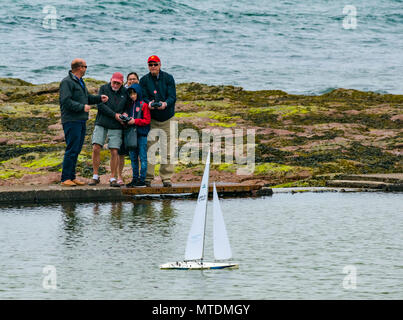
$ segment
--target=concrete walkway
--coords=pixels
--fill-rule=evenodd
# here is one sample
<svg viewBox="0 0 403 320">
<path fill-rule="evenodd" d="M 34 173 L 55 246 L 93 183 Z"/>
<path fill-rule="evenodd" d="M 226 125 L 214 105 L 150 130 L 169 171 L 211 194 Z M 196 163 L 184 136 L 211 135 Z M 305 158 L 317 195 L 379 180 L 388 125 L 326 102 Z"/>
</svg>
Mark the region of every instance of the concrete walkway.
<svg viewBox="0 0 403 320">
<path fill-rule="evenodd" d="M 152 185 L 151 187 L 137 188 L 128 188 L 124 187 L 120 188 L 112 187 L 108 185 L 87 186 L 64 187 L 60 185 L 30 186 L 0 187 L 0 204 L 37 203 L 48 203 L 72 201 L 77 202 L 119 201 L 130 200 L 137 196 L 159 196 L 164 197 L 175 196 L 182 197 L 197 196 L 199 191 L 200 185 L 196 184 L 175 184 L 171 187 L 167 188 L 160 185 Z M 244 196 L 252 196 L 254 192 L 259 190 L 262 186 L 228 183 L 217 183 L 217 192 L 222 196 L 231 196 L 235 197 Z M 271 194 L 270 190 L 266 190 L 264 194 Z M 210 184 L 210 192 L 212 192 L 212 184 Z"/>
<path fill-rule="evenodd" d="M 16 186 L 11 189 L 10 187 L 0 187 L 0 203 L 46 203 L 72 201 L 82 202 L 93 201 L 120 201 L 129 199 L 129 197 L 122 194 L 120 188 L 112 188 L 106 185 L 94 187 L 87 186 L 79 187 L 63 187 L 59 185 L 47 185 L 43 186 Z"/>
<path fill-rule="evenodd" d="M 175 184 L 170 188 L 165 188 L 160 185 L 152 185 L 152 187 L 140 188 L 115 188 L 105 185 L 74 187 L 63 187 L 59 185 L 27 186 L 0 186 L 0 204 L 41 203 L 54 203 L 70 201 L 81 202 L 118 201 L 131 200 L 135 197 L 153 197 L 157 196 L 164 197 L 193 197 L 197 196 L 200 186 L 194 183 L 192 184 Z M 327 181 L 327 187 L 323 188 L 279 188 L 275 189 L 253 185 L 230 183 L 217 183 L 217 190 L 220 196 L 229 196 L 233 197 L 246 196 L 269 196 L 276 193 L 323 192 L 351 192 L 372 191 L 403 192 L 403 173 L 396 173 L 394 174 L 343 175 L 338 175 L 335 179 Z"/>
</svg>

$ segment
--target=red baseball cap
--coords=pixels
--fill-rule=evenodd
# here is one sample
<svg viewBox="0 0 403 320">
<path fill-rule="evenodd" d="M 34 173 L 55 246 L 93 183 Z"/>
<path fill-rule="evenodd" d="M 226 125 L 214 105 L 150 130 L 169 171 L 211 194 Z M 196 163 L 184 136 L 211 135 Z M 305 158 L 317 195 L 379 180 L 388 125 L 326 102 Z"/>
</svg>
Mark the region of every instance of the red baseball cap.
<svg viewBox="0 0 403 320">
<path fill-rule="evenodd" d="M 153 55 L 149 57 L 147 63 L 148 61 L 148 63 L 152 61 L 155 62 L 159 63 L 160 62 L 160 58 L 158 56 L 154 55 Z"/>
<path fill-rule="evenodd" d="M 122 83 L 124 82 L 124 78 L 123 74 L 119 72 L 115 72 L 112 76 L 111 79 L 111 81 L 117 81 Z"/>
</svg>

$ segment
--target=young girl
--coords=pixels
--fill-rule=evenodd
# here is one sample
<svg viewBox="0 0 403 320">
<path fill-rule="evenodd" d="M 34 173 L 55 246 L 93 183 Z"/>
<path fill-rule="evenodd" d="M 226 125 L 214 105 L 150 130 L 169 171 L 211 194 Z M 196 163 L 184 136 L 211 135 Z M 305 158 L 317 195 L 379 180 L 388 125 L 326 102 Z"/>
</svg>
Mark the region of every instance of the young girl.
<svg viewBox="0 0 403 320">
<path fill-rule="evenodd" d="M 127 124 L 137 126 L 137 148 L 129 151 L 133 173 L 132 181 L 125 186 L 129 187 L 146 187 L 145 181 L 147 169 L 147 137 L 150 127 L 151 116 L 148 104 L 142 101 L 142 94 L 140 84 L 133 84 L 128 89 L 128 93 L 131 99 L 131 100 L 126 109 L 126 115 L 132 119 Z M 139 159 L 141 168 L 139 168 Z"/>
<path fill-rule="evenodd" d="M 122 145 L 118 152 L 119 156 L 118 177 L 118 181 L 117 181 L 120 185 L 124 185 L 123 175 L 123 171 L 125 162 L 125 156 L 128 155 L 128 151 L 125 148 L 124 144 L 122 144 Z M 127 76 L 127 80 L 125 86 L 124 84 L 125 88 L 129 88 L 132 84 L 138 84 L 139 82 L 139 77 L 137 73 L 135 72 L 130 72 Z"/>
</svg>

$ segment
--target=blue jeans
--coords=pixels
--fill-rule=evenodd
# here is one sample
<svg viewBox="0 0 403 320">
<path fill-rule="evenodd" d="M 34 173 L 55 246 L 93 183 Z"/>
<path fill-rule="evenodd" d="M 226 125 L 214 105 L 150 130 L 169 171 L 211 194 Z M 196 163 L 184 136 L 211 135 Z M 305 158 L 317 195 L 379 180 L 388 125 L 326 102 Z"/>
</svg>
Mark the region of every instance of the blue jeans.
<svg viewBox="0 0 403 320">
<path fill-rule="evenodd" d="M 70 121 L 63 124 L 63 128 L 65 136 L 66 146 L 63 163 L 62 170 L 61 181 L 70 180 L 74 180 L 76 177 L 76 167 L 78 156 L 82 149 L 86 132 L 86 121 Z"/>
<path fill-rule="evenodd" d="M 137 137 L 137 148 L 134 150 L 130 150 L 129 153 L 130 156 L 133 173 L 133 179 L 139 179 L 139 177 L 141 181 L 144 181 L 146 177 L 147 169 L 147 136 L 143 136 L 139 135 Z M 141 169 L 139 169 L 139 161 L 140 159 Z"/>
</svg>

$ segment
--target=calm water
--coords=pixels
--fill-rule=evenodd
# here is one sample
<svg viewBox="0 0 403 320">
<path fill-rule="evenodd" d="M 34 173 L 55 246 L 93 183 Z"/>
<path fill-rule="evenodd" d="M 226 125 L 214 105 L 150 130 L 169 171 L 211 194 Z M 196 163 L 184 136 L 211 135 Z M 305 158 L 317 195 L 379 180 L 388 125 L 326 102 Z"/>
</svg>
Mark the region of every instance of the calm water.
<svg viewBox="0 0 403 320">
<path fill-rule="evenodd" d="M 71 59 L 80 56 L 87 60 L 89 68 L 86 76 L 107 80 L 114 71 L 126 73 L 136 71 L 142 76 L 146 71 L 146 58 L 152 54 L 157 54 L 162 58 L 163 68 L 172 73 L 178 83 L 192 81 L 213 84 L 230 84 L 253 90 L 268 89 L 280 89 L 291 93 L 318 94 L 338 87 L 394 93 L 401 93 L 403 80 L 403 0 L 369 0 L 339 1 L 317 0 L 300 1 L 292 0 L 204 0 L 115 1 L 79 0 L 64 1 L 56 0 L 2 0 L 0 8 L 0 77 L 17 77 L 36 83 L 59 81 L 66 75 Z M 353 5 L 356 11 L 342 12 L 346 5 Z M 46 29 L 43 25 L 51 27 L 53 20 L 55 29 Z"/>
<path fill-rule="evenodd" d="M 235 260 L 240 263 L 240 270 L 190 271 L 173 271 L 159 270 L 159 264 L 183 258 L 187 233 L 190 227 L 195 204 L 195 200 L 137 200 L 133 202 L 89 204 L 66 204 L 62 205 L 0 208 L 0 299 L 270 299 L 403 299 L 403 201 L 402 194 L 368 193 L 306 193 L 302 194 L 276 194 L 271 197 L 252 199 L 225 199 L 221 201 Z M 45 276 L 43 268 L 49 264 L 56 273 L 56 289 L 42 287 Z M 212 257 L 211 229 L 213 224 L 209 218 L 208 225 L 206 256 Z M 343 282 L 355 273 L 355 289 L 351 287 L 352 282 Z"/>
</svg>

